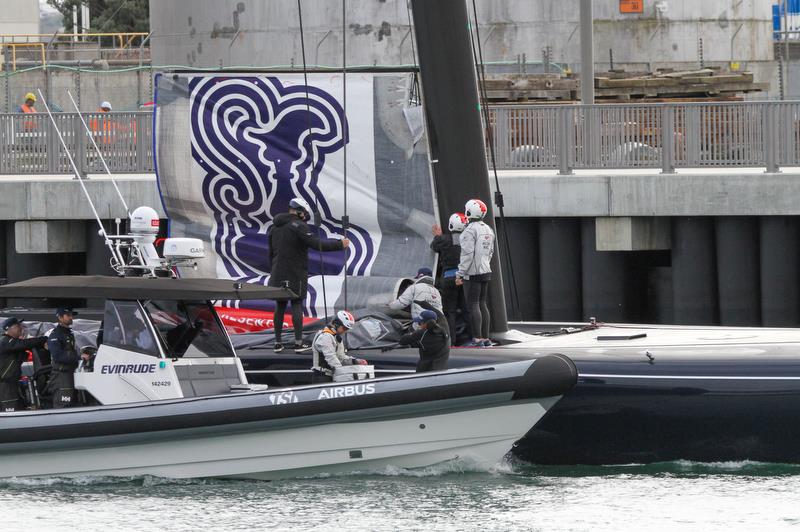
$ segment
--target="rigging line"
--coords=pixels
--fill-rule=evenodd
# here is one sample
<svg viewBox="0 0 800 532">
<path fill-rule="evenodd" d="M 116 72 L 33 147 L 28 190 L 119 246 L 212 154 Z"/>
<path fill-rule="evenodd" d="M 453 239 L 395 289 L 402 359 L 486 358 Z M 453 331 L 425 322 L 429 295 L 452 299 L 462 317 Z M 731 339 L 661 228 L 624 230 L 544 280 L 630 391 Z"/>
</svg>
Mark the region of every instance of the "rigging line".
<svg viewBox="0 0 800 532">
<path fill-rule="evenodd" d="M 72 167 L 74 173 L 88 201 L 100 229 L 100 234 L 104 239 L 106 245 L 110 250 L 112 258 L 112 268 L 117 271 L 121 268 L 122 262 L 117 255 L 112 243 L 108 236 L 89 193 L 65 141 L 47 102 L 41 90 L 37 89 L 40 98 L 47 112 L 54 130 Z"/>
<path fill-rule="evenodd" d="M 511 283 L 510 293 L 513 313 L 518 319 L 519 315 L 519 299 L 511 249 L 504 212 L 504 201 L 498 177 L 493 137 L 493 130 L 490 120 L 488 109 L 488 99 L 485 82 L 486 78 L 481 45 L 476 4 L 476 0 L 472 0 L 472 6 L 475 34 L 473 39 L 470 31 L 477 73 L 480 105 L 486 127 L 492 168 L 496 187 L 495 202 L 499 212 L 502 225 L 502 239 L 505 245 Z M 478 55 L 475 59 L 476 48 Z"/>
<path fill-rule="evenodd" d="M 304 30 L 302 14 L 301 0 L 297 0 L 301 47 L 304 83 L 306 102 L 307 136 L 309 143 L 311 140 L 311 118 L 310 103 L 308 85 L 308 74 L 304 38 Z M 314 220 L 319 243 L 318 248 L 319 266 L 322 284 L 323 305 L 326 324 L 329 320 L 326 285 L 324 269 L 324 264 L 322 256 L 322 247 L 320 225 L 321 227 L 321 215 L 319 198 L 316 192 L 314 193 L 315 207 Z M 314 150 L 310 150 L 312 154 L 311 169 L 312 173 L 315 167 L 314 154 Z"/>
<path fill-rule="evenodd" d="M 348 237 L 349 223 L 347 195 L 347 169 L 348 165 L 347 150 L 347 146 L 349 139 L 349 126 L 347 118 L 347 92 L 346 77 L 347 73 L 346 52 L 346 0 L 342 0 L 342 58 L 343 112 L 343 157 L 344 161 L 343 168 L 343 202 L 344 214 L 342 218 L 342 227 L 344 239 Z M 345 248 L 344 279 L 343 289 L 344 293 L 344 304 L 346 310 L 348 307 L 348 272 L 349 248 Z"/>
<path fill-rule="evenodd" d="M 82 123 L 85 131 L 88 137 L 91 141 L 100 159 L 107 174 L 110 178 L 120 200 L 129 218 L 130 218 L 130 209 L 121 192 L 116 181 L 107 164 L 105 159 L 92 134 L 77 104 L 70 91 L 67 89 L 67 93 L 74 107 L 76 112 Z"/>
</svg>

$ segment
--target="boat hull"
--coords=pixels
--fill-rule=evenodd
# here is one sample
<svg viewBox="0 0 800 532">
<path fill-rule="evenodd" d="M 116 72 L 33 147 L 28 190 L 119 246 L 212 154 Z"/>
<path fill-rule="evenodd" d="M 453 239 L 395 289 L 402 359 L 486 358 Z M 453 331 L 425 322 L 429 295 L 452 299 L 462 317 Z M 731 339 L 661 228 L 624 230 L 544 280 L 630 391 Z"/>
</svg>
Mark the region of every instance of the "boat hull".
<svg viewBox="0 0 800 532">
<path fill-rule="evenodd" d="M 223 477 L 267 480 L 343 472 L 384 470 L 388 467 L 418 468 L 458 459 L 480 468 L 487 468 L 499 462 L 526 430 L 521 427 L 534 425 L 557 399 L 549 398 L 544 400 L 473 409 L 444 414 L 415 416 L 387 421 L 358 421 L 280 430 L 253 430 L 182 438 L 178 443 L 171 439 L 137 444 L 95 445 L 90 448 L 22 453 L 0 459 L 0 470 L 10 477 L 42 476 L 127 476 L 150 475 L 172 478 Z"/>
<path fill-rule="evenodd" d="M 575 367 L 564 357 L 544 357 L 531 361 L 353 383 L 320 385 L 270 391 L 117 406 L 0 414 L 0 477 L 74 476 L 120 476 L 153 475 L 176 478 L 217 477 L 268 479 L 351 471 L 371 471 L 389 466 L 405 468 L 423 467 L 458 458 L 485 468 L 494 464 L 575 384 Z"/>
</svg>

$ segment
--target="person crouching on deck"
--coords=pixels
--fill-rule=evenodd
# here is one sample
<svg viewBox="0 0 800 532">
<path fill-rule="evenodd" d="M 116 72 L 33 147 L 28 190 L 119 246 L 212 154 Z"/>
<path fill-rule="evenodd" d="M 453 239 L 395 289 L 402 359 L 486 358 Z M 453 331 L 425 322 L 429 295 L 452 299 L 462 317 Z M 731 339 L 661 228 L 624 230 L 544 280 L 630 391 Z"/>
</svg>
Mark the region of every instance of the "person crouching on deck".
<svg viewBox="0 0 800 532">
<path fill-rule="evenodd" d="M 365 360 L 352 357 L 346 354 L 343 337 L 355 324 L 355 319 L 350 312 L 343 310 L 337 312 L 336 316 L 329 325 L 317 333 L 312 343 L 312 360 L 314 376 L 314 382 L 321 382 L 330 381 L 334 375 L 336 368 L 355 364 L 366 365 Z M 324 375 L 328 378 L 317 378 Z M 349 379 L 343 380 L 352 380 L 352 374 Z"/>
</svg>

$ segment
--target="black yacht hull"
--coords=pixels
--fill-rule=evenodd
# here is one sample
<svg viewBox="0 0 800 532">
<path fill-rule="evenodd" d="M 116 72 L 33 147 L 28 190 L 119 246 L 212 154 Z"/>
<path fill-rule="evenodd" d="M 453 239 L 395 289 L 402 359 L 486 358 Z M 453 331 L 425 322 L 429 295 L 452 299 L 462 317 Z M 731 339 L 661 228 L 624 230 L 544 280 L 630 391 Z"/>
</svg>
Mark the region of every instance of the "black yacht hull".
<svg viewBox="0 0 800 532">
<path fill-rule="evenodd" d="M 514 448 L 514 454 L 523 460 L 541 464 L 611 464 L 648 463 L 683 459 L 703 462 L 751 460 L 800 464 L 800 352 L 785 347 L 749 350 L 731 347 L 730 353 L 693 348 L 674 348 L 667 353 L 656 354 L 653 361 L 642 355 L 604 353 L 600 354 L 563 350 L 574 362 L 578 370 L 578 383 Z M 452 349 L 449 367 L 462 367 L 502 360 L 518 360 L 542 355 L 541 348 L 496 347 L 488 349 Z M 380 370 L 401 371 L 413 370 L 418 356 L 414 350 L 399 350 L 383 353 L 368 353 L 364 356 Z M 245 351 L 242 357 L 247 369 L 261 367 L 276 355 Z M 291 354 L 280 357 L 278 364 L 285 369 L 293 365 L 300 368 L 307 364 L 304 356 Z M 263 381 L 277 376 L 247 372 L 252 381 Z"/>
</svg>

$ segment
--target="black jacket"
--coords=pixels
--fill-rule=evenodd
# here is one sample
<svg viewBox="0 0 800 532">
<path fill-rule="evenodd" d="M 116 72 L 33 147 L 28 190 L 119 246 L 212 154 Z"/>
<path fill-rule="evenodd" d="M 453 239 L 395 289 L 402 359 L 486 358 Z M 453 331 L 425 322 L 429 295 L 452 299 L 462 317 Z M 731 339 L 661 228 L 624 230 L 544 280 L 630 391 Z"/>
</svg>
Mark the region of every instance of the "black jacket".
<svg viewBox="0 0 800 532">
<path fill-rule="evenodd" d="M 70 328 L 57 325 L 48 337 L 47 343 L 51 356 L 54 371 L 73 371 L 78 367 L 80 359 L 77 351 L 75 338 L 73 332 Z"/>
<path fill-rule="evenodd" d="M 414 332 L 402 336 L 399 341 L 399 345 L 406 345 L 419 348 L 420 360 L 417 366 L 417 372 L 446 370 L 449 357 L 450 345 L 450 337 L 446 330 L 437 324 L 430 328 L 424 330 L 420 329 Z"/>
<path fill-rule="evenodd" d="M 18 381 L 21 375 L 21 365 L 27 357 L 26 351 L 35 348 L 43 347 L 47 341 L 47 337 L 39 337 L 27 339 L 17 339 L 4 334 L 0 338 L 0 381 L 5 382 L 14 382 Z"/>
<path fill-rule="evenodd" d="M 458 243 L 458 234 L 449 234 L 445 233 L 441 235 L 435 236 L 430 245 L 431 250 L 439 254 L 439 258 L 441 267 L 440 270 L 441 272 L 458 267 L 460 261 L 461 249 Z"/>
<path fill-rule="evenodd" d="M 286 213 L 281 213 L 274 218 L 272 228 L 269 234 L 269 255 L 271 267 L 271 272 L 268 286 L 283 287 L 287 281 L 290 289 L 300 298 L 306 298 L 308 271 L 308 248 L 324 251 L 335 251 L 343 249 L 341 240 L 320 239 L 308 225 L 294 214 Z"/>
</svg>

